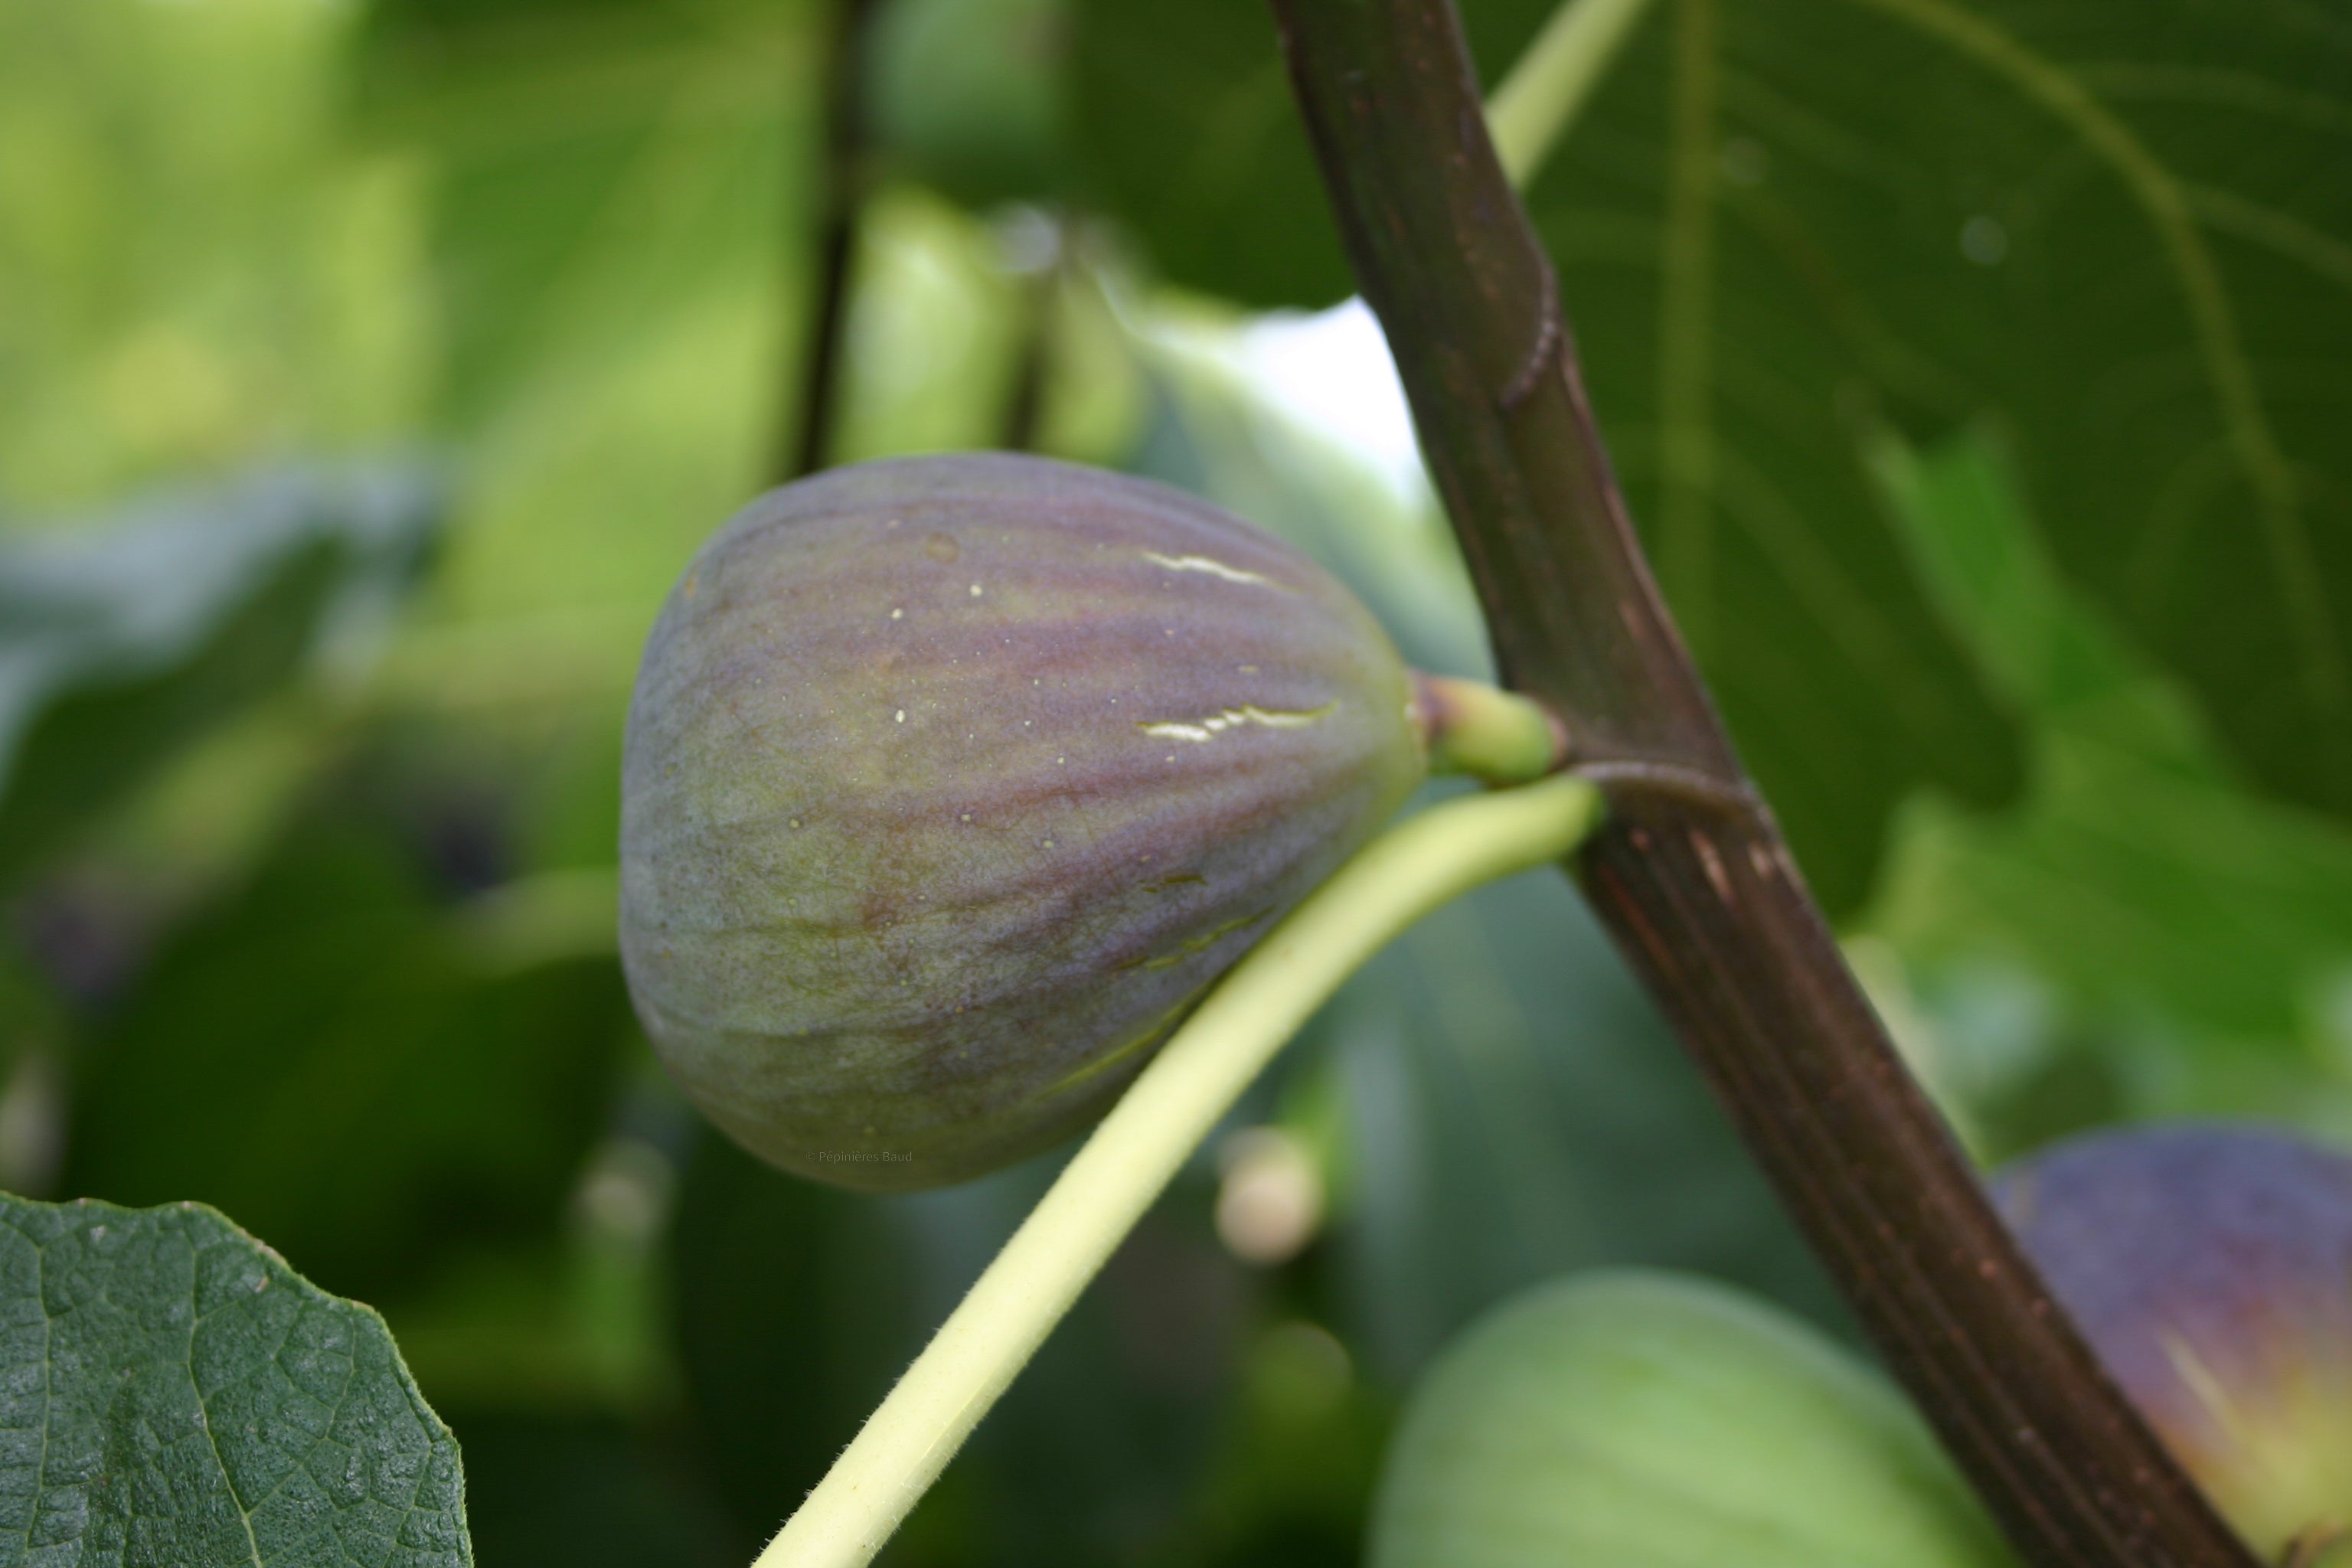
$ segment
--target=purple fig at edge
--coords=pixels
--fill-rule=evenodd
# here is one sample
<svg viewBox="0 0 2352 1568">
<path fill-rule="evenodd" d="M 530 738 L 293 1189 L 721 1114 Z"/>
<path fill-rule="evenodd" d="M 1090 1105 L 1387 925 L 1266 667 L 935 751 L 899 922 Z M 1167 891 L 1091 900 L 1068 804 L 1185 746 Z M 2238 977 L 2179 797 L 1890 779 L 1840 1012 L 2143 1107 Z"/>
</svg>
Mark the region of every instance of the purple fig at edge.
<svg viewBox="0 0 2352 1568">
<path fill-rule="evenodd" d="M 2189 1124 L 2105 1131 L 2074 1139 L 2007 1169 L 1994 1185 L 2004 1215 L 2118 1382 L 2177 1457 L 2267 1562 L 2334 1563 L 2336 1542 L 2352 1563 L 2352 1159 L 2276 1131 L 2247 1126 Z"/>
</svg>

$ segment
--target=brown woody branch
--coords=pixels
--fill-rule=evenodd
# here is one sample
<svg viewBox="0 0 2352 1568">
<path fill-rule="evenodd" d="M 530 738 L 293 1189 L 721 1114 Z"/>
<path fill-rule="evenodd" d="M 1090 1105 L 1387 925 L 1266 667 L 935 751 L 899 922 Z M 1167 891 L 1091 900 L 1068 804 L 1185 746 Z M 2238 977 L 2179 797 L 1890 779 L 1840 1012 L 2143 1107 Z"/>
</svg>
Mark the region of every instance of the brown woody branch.
<svg viewBox="0 0 2352 1568">
<path fill-rule="evenodd" d="M 1587 895 L 1685 1041 L 1880 1347 L 2026 1558 L 2043 1568 L 2253 1568 L 2252 1559 L 2106 1376 L 1989 1205 L 1974 1173 L 1892 1048 L 1740 765 L 1654 585 L 1591 413 L 1549 263 L 1493 152 L 1457 20 L 1445 0 L 1272 0 L 1298 100 L 1361 288 L 1389 334 L 1435 481 L 1462 537 L 1508 681 L 1563 713 L 1613 811 L 1578 868 Z"/>
</svg>

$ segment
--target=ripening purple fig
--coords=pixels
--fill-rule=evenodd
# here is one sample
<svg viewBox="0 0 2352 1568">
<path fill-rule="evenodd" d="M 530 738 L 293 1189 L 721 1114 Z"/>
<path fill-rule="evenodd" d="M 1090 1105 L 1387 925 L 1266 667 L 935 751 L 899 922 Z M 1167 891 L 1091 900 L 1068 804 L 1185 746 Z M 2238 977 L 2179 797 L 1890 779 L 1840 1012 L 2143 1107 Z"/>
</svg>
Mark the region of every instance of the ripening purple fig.
<svg viewBox="0 0 2352 1568">
<path fill-rule="evenodd" d="M 1995 1184 L 1999 1205 L 2112 1373 L 2183 1464 L 2266 1561 L 2307 1564 L 2334 1560 L 2327 1548 L 2352 1534 L 2352 1159 L 2272 1130 L 2210 1124 L 2130 1129 L 2083 1136 L 2009 1168 Z"/>
<path fill-rule="evenodd" d="M 1213 981 L 1395 811 L 1426 771 L 1415 680 L 1371 616 L 1330 576 L 1291 547 L 1201 501 L 1153 483 L 1044 460 L 998 454 L 896 460 L 833 471 L 762 497 L 708 543 L 675 589 L 652 633 L 632 703 L 625 746 L 621 854 L 623 961 L 640 1016 L 671 1073 L 719 1126 L 775 1165 L 844 1185 L 892 1190 L 960 1181 L 1048 1145 L 1097 1117 Z"/>
</svg>

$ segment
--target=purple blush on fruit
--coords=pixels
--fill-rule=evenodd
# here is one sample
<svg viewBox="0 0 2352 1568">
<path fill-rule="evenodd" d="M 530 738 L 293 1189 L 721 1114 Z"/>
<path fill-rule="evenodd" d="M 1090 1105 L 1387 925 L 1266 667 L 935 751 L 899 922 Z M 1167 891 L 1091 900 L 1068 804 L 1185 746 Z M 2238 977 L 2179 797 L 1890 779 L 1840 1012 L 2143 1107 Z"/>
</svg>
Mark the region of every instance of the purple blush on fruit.
<svg viewBox="0 0 2352 1568">
<path fill-rule="evenodd" d="M 2315 1564 L 2352 1533 L 2352 1158 L 2274 1130 L 2221 1124 L 2188 1124 L 2099 1132 L 2070 1141 L 2007 1169 L 1994 1184 L 2001 1210 L 2118 1382 L 2219 1507 L 2269 1560 Z"/>
<path fill-rule="evenodd" d="M 834 470 L 762 497 L 708 542 L 673 592 L 650 637 L 629 715 L 623 779 L 620 944 L 628 984 L 651 1041 L 687 1094 L 739 1142 L 780 1167 L 845 1186 L 892 1191 L 962 1181 L 1051 1145 L 1097 1119 L 1210 984 L 1396 811 L 1427 768 L 1415 680 L 1369 610 L 1300 552 L 1193 498 L 1131 478 L 1002 453 L 898 459 Z"/>
</svg>

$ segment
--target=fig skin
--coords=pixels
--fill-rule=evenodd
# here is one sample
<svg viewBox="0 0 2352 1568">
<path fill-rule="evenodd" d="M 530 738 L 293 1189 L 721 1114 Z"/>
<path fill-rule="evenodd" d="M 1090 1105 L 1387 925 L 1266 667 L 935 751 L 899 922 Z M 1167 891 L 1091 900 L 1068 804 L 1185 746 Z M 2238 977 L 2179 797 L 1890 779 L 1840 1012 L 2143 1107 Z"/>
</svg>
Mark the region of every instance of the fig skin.
<svg viewBox="0 0 2352 1568">
<path fill-rule="evenodd" d="M 651 635 L 630 709 L 623 775 L 621 948 L 631 993 L 656 1051 L 696 1104 L 746 1148 L 781 1168 L 847 1187 L 897 1191 L 961 1181 L 1049 1146 L 1097 1118 L 1209 984 L 1394 812 L 1425 772 L 1411 676 L 1376 621 L 1334 579 L 1290 547 L 1194 499 L 1146 481 L 1030 458 L 987 454 L 892 460 L 835 470 L 759 499 L 707 543 L 674 590 Z"/>
<path fill-rule="evenodd" d="M 2006 1170 L 1994 1185 L 1999 1206 L 2107 1367 L 2175 1455 L 2266 1562 L 2336 1562 L 2326 1550 L 2352 1528 L 2352 1159 L 2273 1130 L 2213 1122 L 2108 1131 L 2071 1140 Z"/>
</svg>

